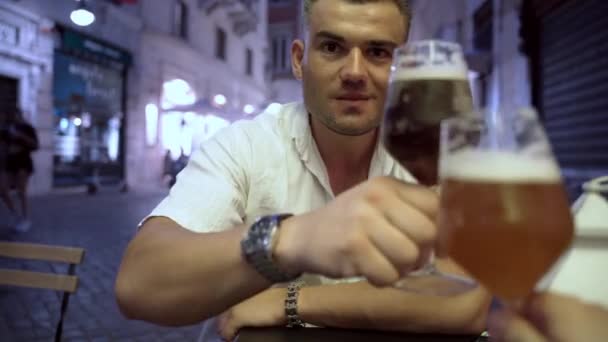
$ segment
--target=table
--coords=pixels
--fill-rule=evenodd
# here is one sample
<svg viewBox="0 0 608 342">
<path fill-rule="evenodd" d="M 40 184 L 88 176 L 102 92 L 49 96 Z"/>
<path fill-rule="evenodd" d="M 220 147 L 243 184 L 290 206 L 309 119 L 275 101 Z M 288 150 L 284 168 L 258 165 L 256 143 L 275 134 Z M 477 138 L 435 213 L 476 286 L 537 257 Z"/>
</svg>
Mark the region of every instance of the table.
<svg viewBox="0 0 608 342">
<path fill-rule="evenodd" d="M 353 342 L 375 341 L 388 342 L 491 342 L 488 338 L 475 335 L 448 335 L 426 334 L 413 334 L 389 332 L 371 331 L 344 329 L 316 328 L 295 329 L 281 328 L 246 328 L 241 330 L 236 342 L 334 342 L 344 341 Z"/>
</svg>

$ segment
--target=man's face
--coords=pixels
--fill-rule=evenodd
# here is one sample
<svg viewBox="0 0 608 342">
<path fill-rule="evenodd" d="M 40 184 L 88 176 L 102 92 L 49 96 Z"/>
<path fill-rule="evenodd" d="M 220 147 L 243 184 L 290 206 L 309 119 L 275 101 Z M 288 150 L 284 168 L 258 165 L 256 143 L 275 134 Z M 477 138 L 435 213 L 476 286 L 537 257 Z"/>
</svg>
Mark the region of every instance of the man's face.
<svg viewBox="0 0 608 342">
<path fill-rule="evenodd" d="M 312 116 L 334 132 L 344 135 L 361 135 L 371 131 L 378 127 L 381 121 L 394 47 L 404 43 L 406 35 L 405 23 L 397 5 L 392 1 L 382 1 L 358 4 L 342 0 L 319 0 L 312 6 L 309 22 L 305 50 L 302 42 L 295 42 L 292 48 L 295 75 L 302 80 L 305 105 Z"/>
</svg>

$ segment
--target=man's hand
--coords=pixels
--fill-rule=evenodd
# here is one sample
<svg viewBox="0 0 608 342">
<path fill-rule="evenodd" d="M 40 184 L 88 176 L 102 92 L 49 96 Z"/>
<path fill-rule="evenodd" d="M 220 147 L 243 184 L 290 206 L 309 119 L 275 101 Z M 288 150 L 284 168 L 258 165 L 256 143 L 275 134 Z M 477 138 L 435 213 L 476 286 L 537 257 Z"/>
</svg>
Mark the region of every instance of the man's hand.
<svg viewBox="0 0 608 342">
<path fill-rule="evenodd" d="M 284 308 L 284 303 L 287 293 L 285 288 L 271 288 L 252 297 L 240 303 L 228 310 L 218 317 L 217 323 L 219 332 L 223 339 L 230 341 L 237 335 L 239 330 L 244 327 L 259 327 L 282 326 L 287 324 Z"/>
<path fill-rule="evenodd" d="M 515 313 L 504 310 L 491 313 L 488 322 L 488 327 L 493 340 L 507 342 L 576 342 L 580 341 L 593 342 L 608 341 L 608 311 L 598 306 L 584 303 L 574 298 L 549 293 L 535 295 L 527 301 L 520 312 Z"/>
<path fill-rule="evenodd" d="M 292 271 L 302 271 L 321 274 L 337 278 L 364 276 L 373 284 L 379 286 L 391 285 L 410 271 L 420 266 L 424 261 L 424 257 L 435 242 L 437 230 L 435 220 L 438 207 L 438 195 L 426 187 L 405 183 L 390 177 L 380 177 L 368 181 L 343 193 L 326 206 L 303 215 L 291 217 L 283 222 L 275 252 L 276 259 L 284 269 Z"/>
</svg>

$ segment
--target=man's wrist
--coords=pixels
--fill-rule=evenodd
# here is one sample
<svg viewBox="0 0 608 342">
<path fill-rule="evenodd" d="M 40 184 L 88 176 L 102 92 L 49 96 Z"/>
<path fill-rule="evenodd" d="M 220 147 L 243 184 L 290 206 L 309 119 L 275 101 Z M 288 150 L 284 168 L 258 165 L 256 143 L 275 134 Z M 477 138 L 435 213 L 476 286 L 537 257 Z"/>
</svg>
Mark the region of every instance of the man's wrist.
<svg viewBox="0 0 608 342">
<path fill-rule="evenodd" d="M 299 292 L 298 299 L 298 314 L 300 319 L 304 322 L 309 325 L 313 324 L 314 325 L 315 323 L 311 316 L 311 312 L 314 312 L 309 308 L 313 305 L 311 302 L 311 291 L 314 291 L 315 287 L 302 287 Z"/>
</svg>

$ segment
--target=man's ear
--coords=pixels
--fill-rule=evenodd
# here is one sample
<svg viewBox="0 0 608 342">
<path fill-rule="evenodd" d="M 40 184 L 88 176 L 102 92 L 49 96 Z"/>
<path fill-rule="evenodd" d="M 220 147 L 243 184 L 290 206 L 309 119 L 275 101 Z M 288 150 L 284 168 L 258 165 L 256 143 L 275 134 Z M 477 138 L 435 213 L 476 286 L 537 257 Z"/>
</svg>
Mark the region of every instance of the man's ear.
<svg viewBox="0 0 608 342">
<path fill-rule="evenodd" d="M 302 67 L 305 50 L 305 44 L 303 40 L 297 40 L 293 41 L 291 48 L 291 58 L 292 72 L 295 78 L 302 81 L 302 74 L 303 76 Z"/>
</svg>

